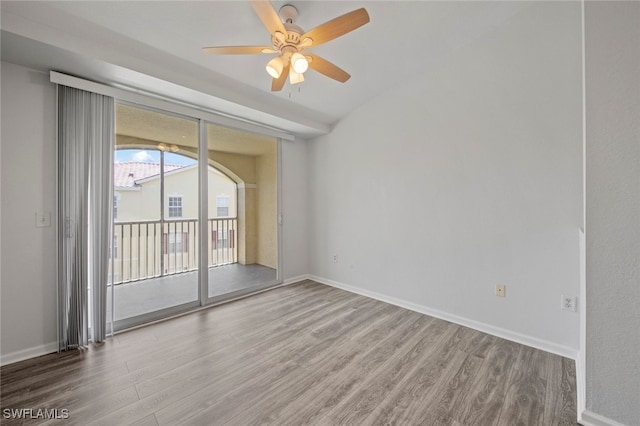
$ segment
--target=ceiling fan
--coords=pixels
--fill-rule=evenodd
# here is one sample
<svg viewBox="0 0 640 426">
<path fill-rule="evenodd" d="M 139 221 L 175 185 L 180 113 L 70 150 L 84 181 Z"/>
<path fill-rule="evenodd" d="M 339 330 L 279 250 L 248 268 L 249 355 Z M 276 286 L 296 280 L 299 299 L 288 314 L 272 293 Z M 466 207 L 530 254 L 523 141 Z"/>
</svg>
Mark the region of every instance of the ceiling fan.
<svg viewBox="0 0 640 426">
<path fill-rule="evenodd" d="M 369 22 L 369 15 L 365 9 L 361 8 L 345 14 L 318 26 L 311 30 L 306 32 L 295 23 L 298 16 L 298 10 L 293 6 L 288 4 L 280 8 L 279 15 L 268 0 L 250 0 L 252 7 L 271 35 L 272 46 L 228 46 L 206 47 L 202 49 L 205 54 L 262 54 L 279 53 L 265 65 L 267 71 L 272 78 L 271 91 L 281 91 L 288 75 L 291 85 L 304 81 L 304 72 L 310 68 L 328 77 L 343 83 L 350 78 L 349 74 L 337 66 L 317 55 L 302 53 L 305 49 L 325 43 L 350 32 Z"/>
</svg>

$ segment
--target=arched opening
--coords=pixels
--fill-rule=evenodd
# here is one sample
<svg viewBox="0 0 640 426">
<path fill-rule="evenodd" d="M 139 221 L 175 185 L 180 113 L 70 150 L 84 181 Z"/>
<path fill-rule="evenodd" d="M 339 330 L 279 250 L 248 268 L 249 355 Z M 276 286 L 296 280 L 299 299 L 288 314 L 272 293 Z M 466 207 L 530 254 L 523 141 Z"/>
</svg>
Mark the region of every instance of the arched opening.
<svg viewBox="0 0 640 426">
<path fill-rule="evenodd" d="M 119 284 L 172 274 L 196 270 L 198 259 L 189 253 L 196 253 L 198 206 L 198 174 L 197 161 L 189 155 L 184 155 L 177 149 L 167 152 L 155 146 L 139 146 L 135 150 L 128 147 L 116 150 L 114 162 L 114 246 L 121 248 L 114 258 L 114 283 Z M 210 267 L 237 262 L 237 233 L 238 191 L 236 182 L 212 165 L 208 165 L 208 234 L 217 237 L 211 242 L 207 256 Z M 155 225 L 163 229 L 162 240 L 158 244 L 148 232 L 157 232 Z M 154 254 L 153 243 L 163 256 Z"/>
</svg>

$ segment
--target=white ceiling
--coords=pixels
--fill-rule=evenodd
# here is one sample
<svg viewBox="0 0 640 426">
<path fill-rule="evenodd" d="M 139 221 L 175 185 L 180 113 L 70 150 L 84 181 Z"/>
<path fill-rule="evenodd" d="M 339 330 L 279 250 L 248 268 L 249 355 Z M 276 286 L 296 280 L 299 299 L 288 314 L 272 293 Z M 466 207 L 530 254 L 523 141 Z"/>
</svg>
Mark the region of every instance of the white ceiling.
<svg viewBox="0 0 640 426">
<path fill-rule="evenodd" d="M 291 87 L 287 82 L 282 92 L 270 93 L 270 78 L 263 67 L 272 55 L 237 55 L 211 56 L 202 54 L 201 47 L 220 45 L 268 45 L 271 38 L 247 1 L 70 1 L 22 2 L 2 1 L 2 59 L 44 69 L 51 68 L 102 81 L 132 84 L 159 93 L 151 82 L 145 88 L 140 79 L 126 73 L 133 70 L 138 76 L 147 75 L 178 84 L 216 98 L 210 105 L 231 114 L 309 135 L 328 132 L 332 124 L 374 96 L 399 84 L 409 84 L 416 73 L 427 73 L 451 51 L 486 33 L 526 7 L 527 2 L 451 1 L 273 1 L 276 10 L 285 3 L 294 4 L 299 11 L 298 25 L 307 30 L 359 7 L 365 7 L 371 18 L 370 23 L 348 34 L 309 51 L 320 55 L 349 72 L 353 77 L 343 85 L 310 70 L 305 75 L 305 82 Z M 107 66 L 114 66 L 107 74 Z"/>
</svg>

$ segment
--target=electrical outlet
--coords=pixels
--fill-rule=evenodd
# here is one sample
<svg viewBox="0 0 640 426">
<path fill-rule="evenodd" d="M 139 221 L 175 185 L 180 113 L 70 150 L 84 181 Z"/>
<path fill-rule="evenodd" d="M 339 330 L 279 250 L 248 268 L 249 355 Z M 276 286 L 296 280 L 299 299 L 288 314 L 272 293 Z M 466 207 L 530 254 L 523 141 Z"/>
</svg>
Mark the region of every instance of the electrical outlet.
<svg viewBox="0 0 640 426">
<path fill-rule="evenodd" d="M 332 261 L 335 263 L 338 263 L 338 255 L 336 254 L 335 253 L 332 257 Z"/>
<path fill-rule="evenodd" d="M 561 295 L 561 309 L 567 311 L 576 312 L 577 308 L 577 298 L 574 296 Z"/>
<path fill-rule="evenodd" d="M 500 297 L 504 297 L 506 296 L 505 291 L 506 293 L 506 286 L 504 285 L 496 285 L 495 288 L 495 296 Z"/>
</svg>

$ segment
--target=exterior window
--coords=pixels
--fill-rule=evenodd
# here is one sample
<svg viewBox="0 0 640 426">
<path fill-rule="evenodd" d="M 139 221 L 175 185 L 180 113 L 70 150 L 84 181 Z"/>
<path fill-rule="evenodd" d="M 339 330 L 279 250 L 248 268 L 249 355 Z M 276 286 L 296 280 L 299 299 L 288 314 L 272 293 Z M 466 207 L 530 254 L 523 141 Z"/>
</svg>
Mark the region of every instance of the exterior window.
<svg viewBox="0 0 640 426">
<path fill-rule="evenodd" d="M 181 233 L 174 233 L 164 234 L 164 254 L 179 254 L 188 252 L 188 232 L 183 232 Z"/>
<path fill-rule="evenodd" d="M 228 229 L 227 231 L 223 230 L 219 233 L 217 230 L 213 230 L 211 234 L 212 250 L 234 248 L 235 238 L 235 229 Z"/>
<path fill-rule="evenodd" d="M 182 211 L 183 203 L 182 196 L 169 196 L 168 201 L 168 218 L 182 218 Z"/>
<path fill-rule="evenodd" d="M 118 217 L 118 198 L 119 198 L 116 194 L 113 198 L 113 221 L 116 221 Z"/>
<path fill-rule="evenodd" d="M 217 210 L 217 217 L 228 217 L 229 215 L 229 197 L 225 195 L 219 195 L 221 196 L 217 196 L 216 200 Z"/>
</svg>

